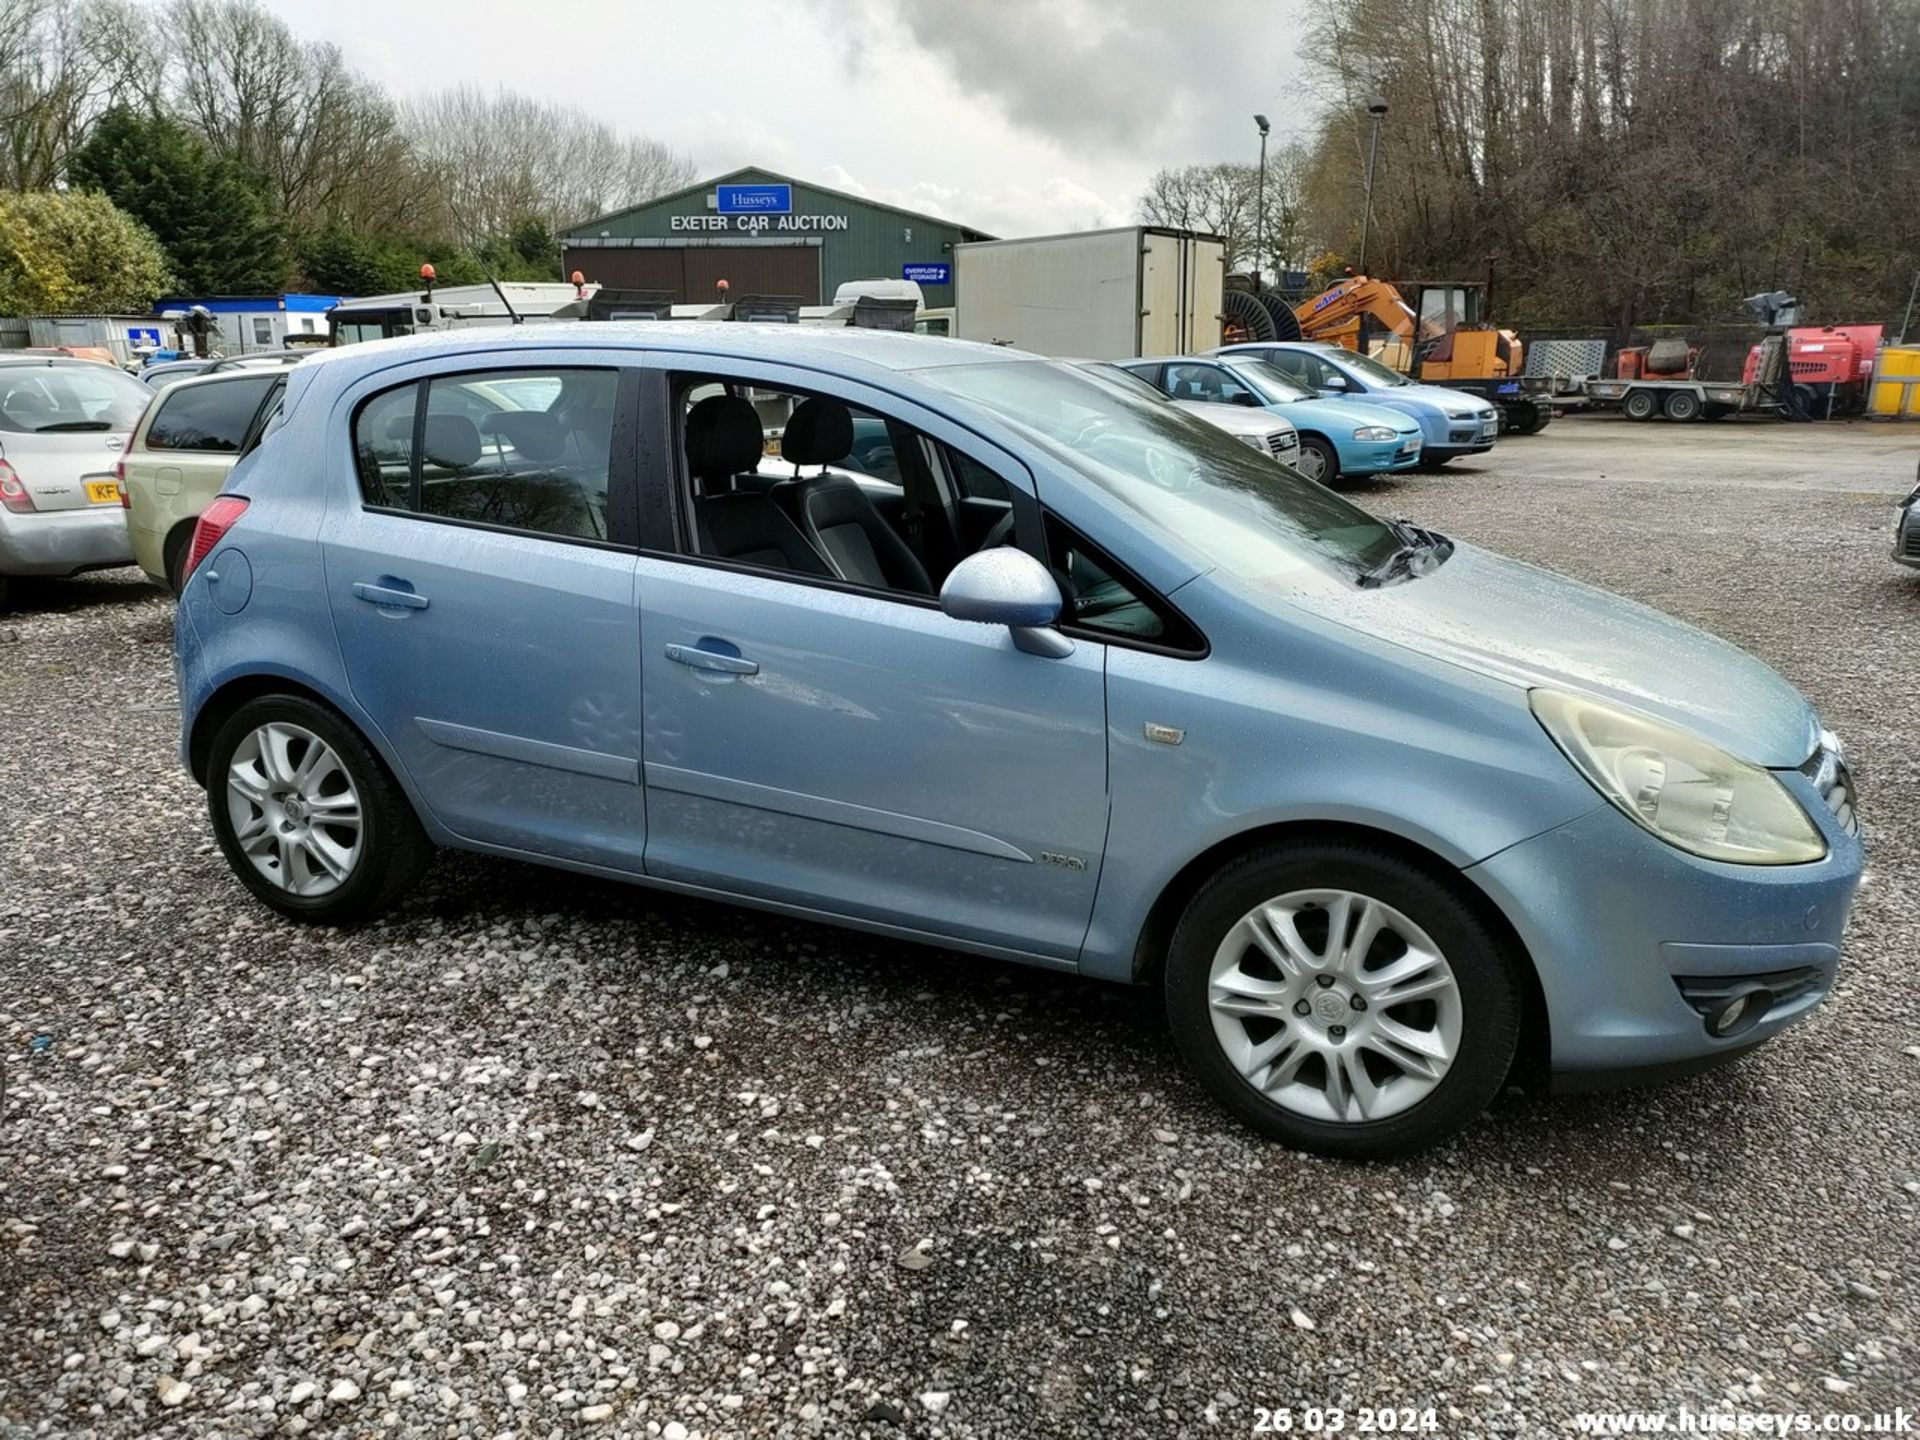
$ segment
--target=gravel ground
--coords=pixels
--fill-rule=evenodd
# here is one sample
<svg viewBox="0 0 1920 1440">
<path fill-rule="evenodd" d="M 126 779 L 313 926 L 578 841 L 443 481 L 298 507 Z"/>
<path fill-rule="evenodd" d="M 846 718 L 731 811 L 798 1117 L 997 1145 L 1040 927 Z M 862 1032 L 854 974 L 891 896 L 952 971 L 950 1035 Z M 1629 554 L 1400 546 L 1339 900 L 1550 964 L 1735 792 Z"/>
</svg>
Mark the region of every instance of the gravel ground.
<svg viewBox="0 0 1920 1440">
<path fill-rule="evenodd" d="M 499 862 L 448 856 L 397 919 L 350 935 L 290 929 L 247 901 L 211 846 L 199 792 L 175 765 L 168 604 L 124 573 L 38 588 L 0 631 L 0 1045 L 9 1083 L 0 1122 L 0 1433 L 121 1435 L 1163 1436 L 1251 1432 L 1257 1406 L 1432 1405 L 1446 1435 L 1564 1431 L 1580 1409 L 1705 1407 L 1869 1414 L 1920 1401 L 1920 1011 L 1911 974 L 1920 927 L 1920 777 L 1910 719 L 1920 684 L 1920 577 L 1886 562 L 1892 496 L 1911 484 L 1913 453 L 1873 427 L 1729 428 L 1726 454 L 1695 446 L 1693 479 L 1636 477 L 1635 447 L 1654 467 L 1663 427 L 1569 420 L 1478 465 L 1362 488 L 1361 500 L 1638 596 L 1749 646 L 1805 689 L 1855 750 L 1874 849 L 1839 990 L 1820 1014 L 1741 1065 L 1660 1090 L 1555 1101 L 1511 1094 L 1461 1139 L 1410 1164 L 1354 1168 L 1284 1152 L 1228 1123 L 1183 1075 L 1147 999 L 1064 978 Z M 1805 448 L 1804 487 L 1740 459 L 1778 443 Z M 1856 460 L 1844 486 L 1822 479 L 1821 454 Z"/>
</svg>

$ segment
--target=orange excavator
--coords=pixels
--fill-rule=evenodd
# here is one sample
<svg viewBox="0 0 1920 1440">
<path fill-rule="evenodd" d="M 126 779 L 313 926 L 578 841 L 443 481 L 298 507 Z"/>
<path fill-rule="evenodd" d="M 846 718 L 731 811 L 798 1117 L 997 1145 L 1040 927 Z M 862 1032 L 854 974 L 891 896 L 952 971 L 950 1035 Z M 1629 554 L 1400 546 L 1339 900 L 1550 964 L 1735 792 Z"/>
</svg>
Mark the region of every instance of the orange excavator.
<svg viewBox="0 0 1920 1440">
<path fill-rule="evenodd" d="M 1290 308 L 1272 294 L 1229 294 L 1227 308 L 1228 344 L 1238 340 L 1298 340 L 1334 344 L 1378 359 L 1418 381 L 1458 389 L 1490 402 L 1502 411 L 1503 430 L 1534 434 L 1553 418 L 1543 384 L 1530 384 L 1524 377 L 1524 350 L 1517 334 L 1480 322 L 1483 285 L 1457 281 L 1413 282 L 1402 285 L 1351 272 L 1321 293 Z"/>
</svg>

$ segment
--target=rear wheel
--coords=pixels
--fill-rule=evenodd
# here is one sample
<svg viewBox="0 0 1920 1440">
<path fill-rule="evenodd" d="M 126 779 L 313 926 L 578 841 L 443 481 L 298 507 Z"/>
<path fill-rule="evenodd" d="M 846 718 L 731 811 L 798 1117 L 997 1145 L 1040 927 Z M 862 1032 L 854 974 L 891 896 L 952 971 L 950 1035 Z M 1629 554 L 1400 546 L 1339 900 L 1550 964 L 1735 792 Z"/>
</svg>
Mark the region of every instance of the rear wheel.
<svg viewBox="0 0 1920 1440">
<path fill-rule="evenodd" d="M 1330 487 L 1340 476 L 1340 467 L 1337 453 L 1331 443 L 1320 436 L 1301 434 L 1299 454 L 1294 466 L 1304 477 Z"/>
<path fill-rule="evenodd" d="M 222 725 L 211 746 L 207 776 L 209 811 L 217 840 L 235 874 L 258 899 L 287 917 L 307 923 L 344 924 L 367 919 L 388 908 L 417 882 L 433 850 L 402 790 L 361 737 L 338 714 L 302 697 L 282 694 L 249 701 Z"/>
<path fill-rule="evenodd" d="M 176 598 L 180 595 L 185 581 L 184 566 L 195 525 L 191 522 L 179 526 L 168 536 L 163 549 L 163 563 L 169 589 Z"/>
<path fill-rule="evenodd" d="M 1658 397 L 1654 392 L 1645 390 L 1634 390 L 1629 392 L 1620 405 L 1622 412 L 1627 418 L 1638 421 L 1650 419 L 1655 414 L 1659 407 Z"/>
<path fill-rule="evenodd" d="M 1664 405 L 1664 413 L 1669 420 L 1684 422 L 1691 421 L 1698 417 L 1701 411 L 1701 401 L 1693 392 L 1684 390 L 1675 390 L 1666 397 Z"/>
<path fill-rule="evenodd" d="M 1359 842 L 1296 841 L 1263 847 L 1224 867 L 1191 901 L 1170 946 L 1165 985 L 1172 1034 L 1186 1062 L 1217 1099 L 1253 1128 L 1296 1147 L 1345 1158 L 1368 1159 L 1404 1154 L 1441 1140 L 1481 1111 L 1505 1082 L 1517 1047 L 1521 1013 L 1518 987 L 1500 943 L 1452 883 L 1388 850 Z"/>
</svg>

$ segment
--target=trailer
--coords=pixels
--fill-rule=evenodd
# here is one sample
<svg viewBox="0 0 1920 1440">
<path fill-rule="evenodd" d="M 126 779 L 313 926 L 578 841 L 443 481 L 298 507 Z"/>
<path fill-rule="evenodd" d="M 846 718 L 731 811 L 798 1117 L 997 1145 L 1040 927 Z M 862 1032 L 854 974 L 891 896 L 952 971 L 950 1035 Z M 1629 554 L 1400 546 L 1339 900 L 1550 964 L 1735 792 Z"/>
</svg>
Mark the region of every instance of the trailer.
<svg viewBox="0 0 1920 1440">
<path fill-rule="evenodd" d="M 1156 354 L 1195 354 L 1222 344 L 1226 249 L 1219 237 L 1156 227 L 1128 227 L 1024 239 L 960 244 L 954 250 L 955 301 L 952 334 L 964 339 L 1015 347 L 1044 355 L 1113 360 Z"/>
<path fill-rule="evenodd" d="M 1696 375 L 1675 375 L 1596 377 L 1585 380 L 1583 389 L 1591 405 L 1617 406 L 1627 419 L 1646 420 L 1659 416 L 1678 421 L 1721 418 L 1738 413 L 1783 413 L 1787 407 L 1784 361 L 1786 352 L 1782 335 L 1775 333 L 1757 344 L 1741 381 L 1701 379 Z M 1689 358 L 1688 365 L 1696 368 L 1697 356 Z"/>
</svg>

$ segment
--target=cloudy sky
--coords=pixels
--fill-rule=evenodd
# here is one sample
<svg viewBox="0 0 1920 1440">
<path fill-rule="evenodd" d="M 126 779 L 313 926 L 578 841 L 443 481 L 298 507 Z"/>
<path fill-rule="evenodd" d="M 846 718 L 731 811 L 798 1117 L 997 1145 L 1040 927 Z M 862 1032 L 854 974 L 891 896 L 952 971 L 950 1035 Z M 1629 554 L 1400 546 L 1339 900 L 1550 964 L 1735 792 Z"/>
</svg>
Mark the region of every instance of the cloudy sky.
<svg viewBox="0 0 1920 1440">
<path fill-rule="evenodd" d="M 496 83 L 579 106 L 621 128 L 658 137 L 689 154 L 703 177 L 753 163 L 1006 235 L 1127 223 L 1147 176 L 1164 165 L 1257 155 L 1252 113 L 1266 112 L 1280 137 L 1305 130 L 1316 104 L 1296 49 L 1305 0 L 862 0 L 266 0 L 299 34 L 338 43 L 352 64 L 401 97 L 466 81 Z"/>
</svg>

